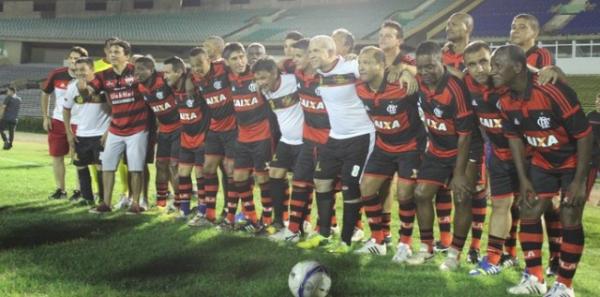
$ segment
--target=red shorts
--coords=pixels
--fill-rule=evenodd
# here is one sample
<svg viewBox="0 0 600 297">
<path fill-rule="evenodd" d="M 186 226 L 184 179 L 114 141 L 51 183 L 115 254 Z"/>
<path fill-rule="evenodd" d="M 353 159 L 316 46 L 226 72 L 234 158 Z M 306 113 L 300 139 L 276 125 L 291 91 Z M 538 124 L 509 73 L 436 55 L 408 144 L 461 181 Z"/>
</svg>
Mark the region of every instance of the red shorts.
<svg viewBox="0 0 600 297">
<path fill-rule="evenodd" d="M 59 157 L 67 155 L 69 152 L 69 146 L 67 138 L 65 129 L 64 122 L 56 119 L 51 119 L 51 125 L 52 129 L 48 133 L 49 154 L 54 157 Z M 72 130 L 75 135 L 76 133 L 77 125 L 71 125 Z"/>
</svg>

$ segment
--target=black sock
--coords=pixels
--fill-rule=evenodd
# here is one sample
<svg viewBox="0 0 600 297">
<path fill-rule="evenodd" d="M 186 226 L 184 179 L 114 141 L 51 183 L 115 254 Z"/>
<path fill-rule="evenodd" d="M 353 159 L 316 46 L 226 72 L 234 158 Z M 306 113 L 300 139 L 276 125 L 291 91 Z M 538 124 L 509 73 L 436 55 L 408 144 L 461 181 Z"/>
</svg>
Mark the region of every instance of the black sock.
<svg viewBox="0 0 600 297">
<path fill-rule="evenodd" d="M 357 220 L 359 219 L 359 211 L 362 205 L 359 201 L 350 203 L 344 201 L 343 212 L 343 221 L 341 237 L 344 242 L 349 245 L 351 244 L 351 240 Z"/>
<path fill-rule="evenodd" d="M 93 193 L 91 183 L 91 176 L 89 170 L 87 166 L 82 167 L 84 168 L 79 168 L 78 171 L 80 186 L 80 188 L 81 194 L 84 199 L 93 201 Z"/>
<path fill-rule="evenodd" d="M 271 178 L 270 181 L 270 189 L 274 212 L 274 218 L 273 222 L 283 224 L 284 201 L 286 198 L 285 196 L 286 192 L 286 188 L 288 185 L 287 179 Z"/>
<path fill-rule="evenodd" d="M 321 193 L 317 192 L 316 196 L 318 211 L 318 216 L 319 232 L 322 236 L 329 237 L 331 230 L 331 219 L 334 195 L 333 191 Z"/>
</svg>

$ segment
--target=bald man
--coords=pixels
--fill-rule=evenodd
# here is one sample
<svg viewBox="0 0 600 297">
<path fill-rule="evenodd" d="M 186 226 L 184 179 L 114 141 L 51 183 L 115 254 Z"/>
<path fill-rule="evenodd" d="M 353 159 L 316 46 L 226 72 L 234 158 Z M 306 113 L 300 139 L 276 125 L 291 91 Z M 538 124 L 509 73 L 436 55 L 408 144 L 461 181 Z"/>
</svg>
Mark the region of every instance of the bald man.
<svg viewBox="0 0 600 297">
<path fill-rule="evenodd" d="M 464 76 L 463 71 L 465 68 L 463 57 L 464 50 L 470 40 L 470 36 L 473 30 L 473 19 L 468 13 L 455 13 L 448 18 L 445 30 L 446 30 L 447 42 L 444 47 L 442 59 L 444 64 L 448 67 L 448 71 L 460 78 Z"/>
<path fill-rule="evenodd" d="M 319 233 L 316 233 L 297 245 L 302 248 L 312 248 L 330 244 L 327 248 L 330 252 L 339 253 L 345 253 L 350 252 L 351 239 L 361 206 L 361 195 L 359 187 L 359 182 L 367 157 L 373 146 L 375 129 L 355 89 L 355 82 L 359 77 L 358 64 L 356 60 L 348 61 L 336 54 L 336 45 L 332 37 L 321 35 L 312 38 L 309 44 L 309 61 L 322 77 L 320 86 L 318 90 L 326 106 L 330 120 L 331 128 L 327 143 L 321 147 L 317 161 L 314 177 L 319 217 Z M 344 209 L 341 242 L 337 243 L 332 242 L 330 221 L 334 196 L 334 178 L 340 174 L 343 186 Z"/>
<path fill-rule="evenodd" d="M 212 62 L 214 62 L 222 59 L 222 53 L 224 49 L 225 45 L 224 39 L 219 36 L 214 35 L 207 37 L 203 42 L 201 47 L 205 48 L 208 54 L 211 61 Z"/>
</svg>

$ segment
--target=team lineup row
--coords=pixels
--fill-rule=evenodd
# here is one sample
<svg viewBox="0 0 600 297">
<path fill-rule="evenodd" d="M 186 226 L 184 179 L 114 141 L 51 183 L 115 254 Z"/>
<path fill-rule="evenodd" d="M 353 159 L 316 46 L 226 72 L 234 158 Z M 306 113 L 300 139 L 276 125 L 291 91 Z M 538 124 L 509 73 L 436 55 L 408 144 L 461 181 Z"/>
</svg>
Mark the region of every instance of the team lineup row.
<svg viewBox="0 0 600 297">
<path fill-rule="evenodd" d="M 133 62 L 130 43 L 114 37 L 105 43 L 106 60 L 93 61 L 82 47 L 73 47 L 68 56 L 69 66 L 53 71 L 43 86 L 42 103 L 51 156 L 61 159 L 71 148 L 79 176 L 83 204 L 94 205 L 90 169 L 102 171 L 95 182 L 103 200 L 89 212 L 110 213 L 115 174 L 123 154 L 131 177 L 131 201 L 123 198 L 118 205 L 128 204 L 128 213 L 139 214 L 148 208 L 147 194 L 139 201 L 146 183 L 145 164 L 152 161 L 156 143 L 156 205 L 166 209 L 170 183 L 175 195 L 174 207 L 193 226 L 215 226 L 222 230 L 238 229 L 308 249 L 322 247 L 334 253 L 386 254 L 390 240 L 391 198 L 397 197 L 401 224 L 393 262 L 420 265 L 432 259 L 435 250 L 447 253 L 439 269 L 451 272 L 459 267 L 462 252 L 470 230 L 473 238 L 468 259 L 476 265 L 469 273 L 474 276 L 493 275 L 516 263 L 517 227 L 527 269 L 520 283 L 508 289 L 510 294 L 544 294 L 548 296 L 574 296 L 572 281 L 585 244 L 581 218 L 597 166 L 598 144 L 594 142 L 590 122 L 561 70 L 554 65 L 550 53 L 534 45 L 540 27 L 533 15 L 517 15 L 512 22 L 510 44 L 492 51 L 484 41 L 469 41 L 474 22 L 468 14 L 456 13 L 449 18 L 446 29 L 448 42 L 442 46 L 429 40 L 419 45 L 413 58 L 402 51 L 403 29 L 397 22 L 385 21 L 379 30 L 379 47 L 369 46 L 352 55 L 353 37 L 346 29 L 335 30 L 331 36 L 319 35 L 309 39 L 296 32 L 287 35 L 284 48 L 287 57 L 279 62 L 266 55 L 264 47 L 256 42 L 248 46 L 212 37 L 190 51 L 188 65 L 179 56 L 166 59 L 160 72 L 151 56 L 136 56 Z M 543 239 L 542 215 L 551 241 L 549 274 L 558 276 L 550 291 L 545 284 L 541 255 Z M 486 256 L 479 258 L 479 243 L 485 219 L 488 193 L 492 203 Z M 358 249 L 351 248 L 364 210 L 372 236 Z M 340 241 L 333 238 L 336 192 L 343 193 L 343 215 Z M 306 235 L 314 191 L 318 215 L 316 232 Z M 226 202 L 220 219 L 216 210 L 219 176 Z M 420 250 L 413 252 L 411 241 L 415 217 L 419 226 Z M 191 211 L 192 170 L 195 174 L 198 200 L 197 211 Z M 253 196 L 255 183 L 260 188 L 262 212 L 258 217 Z M 48 115 L 48 97 L 53 93 L 57 103 L 52 116 Z M 437 213 L 441 240 L 434 241 L 434 221 Z M 397 193 L 389 193 L 391 179 L 396 183 Z M 64 192 L 64 178 L 55 196 Z M 235 216 L 241 199 L 241 219 Z M 290 192 L 289 173 L 293 175 Z M 560 198 L 560 206 L 551 202 Z"/>
</svg>

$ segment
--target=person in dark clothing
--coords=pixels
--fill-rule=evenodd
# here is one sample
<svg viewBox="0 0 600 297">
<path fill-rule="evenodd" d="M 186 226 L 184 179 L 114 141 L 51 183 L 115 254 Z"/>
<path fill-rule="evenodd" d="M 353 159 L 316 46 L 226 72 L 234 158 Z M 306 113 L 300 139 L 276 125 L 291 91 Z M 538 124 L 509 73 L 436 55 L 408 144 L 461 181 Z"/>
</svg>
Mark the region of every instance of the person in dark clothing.
<svg viewBox="0 0 600 297">
<path fill-rule="evenodd" d="M 3 149 L 8 150 L 12 148 L 16 126 L 18 119 L 18 115 L 22 99 L 16 94 L 16 89 L 13 87 L 8 87 L 5 99 L 0 107 L 0 134 L 4 143 Z M 8 137 L 5 132 L 8 129 Z"/>
</svg>

